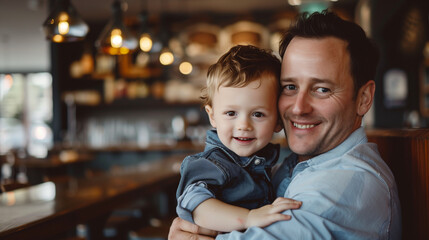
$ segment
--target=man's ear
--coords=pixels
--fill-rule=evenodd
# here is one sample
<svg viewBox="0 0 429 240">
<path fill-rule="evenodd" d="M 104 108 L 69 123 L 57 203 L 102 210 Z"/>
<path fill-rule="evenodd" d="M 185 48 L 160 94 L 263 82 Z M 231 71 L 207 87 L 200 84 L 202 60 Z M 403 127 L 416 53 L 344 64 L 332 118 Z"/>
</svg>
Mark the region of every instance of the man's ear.
<svg viewBox="0 0 429 240">
<path fill-rule="evenodd" d="M 363 116 L 368 112 L 372 105 L 374 99 L 375 89 L 375 83 L 373 80 L 369 80 L 364 86 L 362 86 L 358 93 L 357 98 L 357 113 L 359 116 Z"/>
<path fill-rule="evenodd" d="M 216 123 L 214 119 L 214 115 L 213 108 L 209 105 L 205 105 L 205 111 L 207 112 L 211 126 L 214 128 L 216 128 Z"/>
</svg>

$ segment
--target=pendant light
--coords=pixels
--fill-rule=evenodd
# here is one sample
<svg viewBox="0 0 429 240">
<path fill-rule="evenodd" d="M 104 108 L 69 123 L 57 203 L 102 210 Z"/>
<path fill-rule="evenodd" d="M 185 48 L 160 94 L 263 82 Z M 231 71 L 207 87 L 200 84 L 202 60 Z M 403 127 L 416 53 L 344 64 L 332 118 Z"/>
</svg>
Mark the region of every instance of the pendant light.
<svg viewBox="0 0 429 240">
<path fill-rule="evenodd" d="M 54 42 L 71 42 L 81 40 L 83 40 L 87 34 L 89 30 L 88 26 L 81 18 L 69 0 L 57 0 L 54 9 L 50 14 L 43 24 L 43 28 L 48 39 Z"/>
<path fill-rule="evenodd" d="M 162 49 L 159 56 L 159 62 L 163 65 L 165 66 L 173 64 L 174 60 L 175 60 L 174 55 L 169 46 L 169 34 L 168 29 L 165 23 L 165 20 L 162 19 L 161 22 L 161 31 L 162 31 L 160 35 L 162 45 Z"/>
<path fill-rule="evenodd" d="M 141 27 L 141 31 L 139 39 L 139 43 L 140 49 L 144 52 L 150 52 L 152 48 L 153 44 L 153 40 L 152 35 L 150 32 L 148 24 L 148 13 L 146 10 L 142 10 L 141 14 L 140 15 Z"/>
<path fill-rule="evenodd" d="M 122 16 L 123 12 L 121 7 L 121 3 L 119 0 L 115 0 L 112 6 L 113 14 L 113 18 L 106 26 L 102 32 L 100 36 L 96 42 L 96 46 L 101 52 L 106 53 L 112 55 L 123 55 L 128 54 L 132 52 L 137 49 L 138 43 L 137 38 L 130 32 L 124 24 Z"/>
</svg>

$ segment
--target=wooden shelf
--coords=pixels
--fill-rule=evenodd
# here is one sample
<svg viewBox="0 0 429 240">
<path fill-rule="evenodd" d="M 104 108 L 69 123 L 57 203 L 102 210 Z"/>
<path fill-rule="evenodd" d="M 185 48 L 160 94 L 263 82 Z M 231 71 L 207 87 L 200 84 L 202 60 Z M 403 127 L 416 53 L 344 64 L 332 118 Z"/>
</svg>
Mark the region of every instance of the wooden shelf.
<svg viewBox="0 0 429 240">
<path fill-rule="evenodd" d="M 82 111 L 89 110 L 87 111 L 108 110 L 116 110 L 127 111 L 137 109 L 158 109 L 181 108 L 198 108 L 202 105 L 198 102 L 168 102 L 162 99 L 148 98 L 139 98 L 135 99 L 117 99 L 110 103 L 104 103 L 96 105 L 77 105 L 78 111 Z"/>
</svg>

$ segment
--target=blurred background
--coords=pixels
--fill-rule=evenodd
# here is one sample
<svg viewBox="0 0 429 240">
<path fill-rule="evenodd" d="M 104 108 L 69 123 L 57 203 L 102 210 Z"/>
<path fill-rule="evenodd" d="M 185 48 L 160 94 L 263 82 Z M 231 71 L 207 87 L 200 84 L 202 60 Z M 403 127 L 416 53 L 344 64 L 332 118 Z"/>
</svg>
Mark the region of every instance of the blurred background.
<svg viewBox="0 0 429 240">
<path fill-rule="evenodd" d="M 428 1 L 408 0 L 185 0 L 0 0 L 0 156 L 5 159 L 30 157 L 44 159 L 66 150 L 93 151 L 111 156 L 111 151 L 126 153 L 140 152 L 155 146 L 164 146 L 168 149 L 175 148 L 182 141 L 198 147 L 203 144 L 205 132 L 210 126 L 199 102 L 200 91 L 205 82 L 206 69 L 223 53 L 235 44 L 251 44 L 277 51 L 280 37 L 299 12 L 312 12 L 330 8 L 343 18 L 359 23 L 380 48 L 380 62 L 376 78 L 377 88 L 374 106 L 365 118 L 365 128 L 412 128 L 427 127 L 429 120 L 429 60 Z M 3 165 L 3 177 L 11 175 L 10 170 Z M 74 158 L 72 154 L 65 157 Z"/>
<path fill-rule="evenodd" d="M 377 85 L 374 105 L 364 119 L 365 129 L 428 128 L 429 122 L 429 0 L 128 0 L 0 0 L 0 193 L 32 185 L 49 186 L 39 194 L 48 202 L 55 199 L 59 212 L 77 211 L 74 204 L 111 200 L 109 205 L 119 204 L 115 193 L 131 191 L 146 177 L 153 181 L 154 192 L 132 197 L 133 202 L 105 217 L 106 225 L 100 224 L 104 239 L 149 239 L 145 226 L 153 233 L 155 226 L 165 239 L 175 210 L 175 193 L 177 182 L 163 183 L 160 173 L 168 170 L 179 180 L 178 168 L 184 156 L 202 150 L 206 132 L 210 127 L 207 117 L 200 104 L 200 91 L 205 84 L 207 68 L 232 46 L 239 44 L 251 44 L 277 52 L 280 38 L 298 13 L 320 11 L 329 8 L 343 18 L 358 23 L 379 47 L 380 59 L 375 81 Z M 86 224 L 71 225 L 70 239 L 87 239 L 91 232 Z M 5 211 L 21 201 L 16 194 L 1 194 Z M 283 133 L 277 133 L 272 141 L 283 145 L 280 160 L 288 153 Z M 21 216 L 39 215 L 23 207 Z M 150 170 L 151 164 L 165 163 L 160 169 Z M 32 206 L 40 210 L 40 201 Z M 22 195 L 25 202 L 32 198 Z M 175 162 L 165 161 L 171 156 Z M 62 200 L 61 190 L 67 194 Z"/>
</svg>

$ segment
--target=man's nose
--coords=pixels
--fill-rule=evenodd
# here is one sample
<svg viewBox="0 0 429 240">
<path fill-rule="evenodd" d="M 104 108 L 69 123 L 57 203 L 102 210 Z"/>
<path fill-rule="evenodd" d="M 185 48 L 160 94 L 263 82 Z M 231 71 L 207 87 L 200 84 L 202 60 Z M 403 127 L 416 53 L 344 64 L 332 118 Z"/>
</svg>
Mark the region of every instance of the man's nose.
<svg viewBox="0 0 429 240">
<path fill-rule="evenodd" d="M 311 103 L 311 96 L 309 96 L 309 94 L 303 91 L 304 92 L 299 92 L 296 97 L 295 100 L 292 110 L 293 114 L 300 115 L 305 114 L 311 112 L 312 108 Z"/>
<path fill-rule="evenodd" d="M 252 125 L 250 119 L 246 116 L 242 116 L 238 119 L 237 128 L 238 130 L 245 131 L 251 131 L 252 129 Z"/>
</svg>

